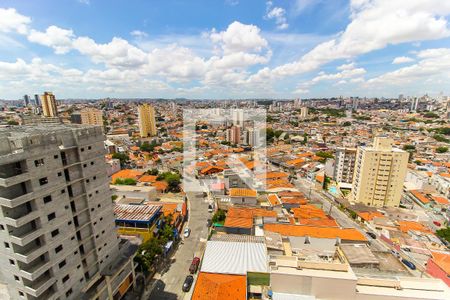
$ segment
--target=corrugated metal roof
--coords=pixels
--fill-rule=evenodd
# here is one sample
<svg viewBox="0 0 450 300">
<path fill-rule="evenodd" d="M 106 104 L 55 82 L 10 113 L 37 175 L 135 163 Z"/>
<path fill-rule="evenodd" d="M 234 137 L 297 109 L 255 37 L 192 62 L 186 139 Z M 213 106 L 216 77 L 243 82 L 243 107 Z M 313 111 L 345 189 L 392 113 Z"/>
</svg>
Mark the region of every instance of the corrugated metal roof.
<svg viewBox="0 0 450 300">
<path fill-rule="evenodd" d="M 208 241 L 206 247 L 202 264 L 201 271 L 203 272 L 227 274 L 233 274 L 244 275 L 248 272 L 268 272 L 268 260 L 266 251 L 266 247 L 264 243 L 227 242 L 221 241 Z"/>
<path fill-rule="evenodd" d="M 149 222 L 161 209 L 163 205 L 134 205 L 116 204 L 114 207 L 114 211 L 116 218 L 116 220 L 121 221 L 134 221 Z"/>
</svg>

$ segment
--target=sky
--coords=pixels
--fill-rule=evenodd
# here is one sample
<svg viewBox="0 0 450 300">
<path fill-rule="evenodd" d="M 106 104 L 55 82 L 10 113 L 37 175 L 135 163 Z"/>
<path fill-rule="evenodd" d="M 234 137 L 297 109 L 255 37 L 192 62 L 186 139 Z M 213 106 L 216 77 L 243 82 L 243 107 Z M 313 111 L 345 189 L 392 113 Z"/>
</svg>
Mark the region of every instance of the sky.
<svg viewBox="0 0 450 300">
<path fill-rule="evenodd" d="M 61 0 L 57 1 L 29 0 L 16 1 L 0 0 L 0 99 L 19 99 L 25 94 L 40 94 L 44 91 L 53 91 L 57 99 L 78 98 L 177 98 L 222 99 L 267 98 L 283 99 L 343 96 L 380 97 L 396 97 L 400 94 L 415 96 L 444 94 L 450 96 L 450 0 L 234 0 L 112 0 Z"/>
</svg>

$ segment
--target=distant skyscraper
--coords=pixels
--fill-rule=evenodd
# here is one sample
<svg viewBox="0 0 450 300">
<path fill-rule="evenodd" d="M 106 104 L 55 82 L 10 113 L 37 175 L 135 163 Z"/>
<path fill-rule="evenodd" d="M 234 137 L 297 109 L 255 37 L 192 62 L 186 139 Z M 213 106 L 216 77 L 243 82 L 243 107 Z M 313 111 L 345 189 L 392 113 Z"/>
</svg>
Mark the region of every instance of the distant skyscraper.
<svg viewBox="0 0 450 300">
<path fill-rule="evenodd" d="M 240 144 L 241 142 L 241 127 L 239 126 L 233 126 L 227 130 L 227 141 L 233 144 Z"/>
<path fill-rule="evenodd" d="M 43 114 L 46 117 L 56 117 L 57 115 L 57 108 L 55 96 L 50 92 L 44 92 L 44 93 L 41 97 L 42 102 Z"/>
<path fill-rule="evenodd" d="M 27 106 L 30 104 L 30 97 L 28 95 L 24 95 L 23 99 L 24 97 L 24 105 Z"/>
<path fill-rule="evenodd" d="M 356 98 L 353 98 L 352 103 L 352 109 L 356 111 L 358 108 L 358 98 L 354 97 Z"/>
<path fill-rule="evenodd" d="M 418 108 L 419 103 L 419 99 L 418 97 L 415 97 L 411 98 L 411 104 L 410 111 L 412 112 L 416 112 Z"/>
<path fill-rule="evenodd" d="M 404 99 L 404 95 L 402 94 L 401 94 L 398 96 L 398 100 L 401 101 L 405 100 Z"/>
<path fill-rule="evenodd" d="M 103 114 L 101 110 L 93 108 L 86 108 L 82 110 L 81 110 L 80 114 L 81 120 L 81 124 L 103 126 Z"/>
<path fill-rule="evenodd" d="M 41 105 L 39 95 L 37 94 L 34 95 L 35 106 L 39 106 Z"/>
<path fill-rule="evenodd" d="M 306 107 L 301 107 L 300 112 L 300 117 L 304 119 L 305 118 L 307 118 L 309 110 L 308 107 L 304 106 Z"/>
<path fill-rule="evenodd" d="M 398 207 L 399 205 L 402 192 L 404 179 L 406 175 L 409 153 L 405 151 L 392 147 L 393 143 L 392 139 L 385 137 L 375 137 L 373 147 L 359 147 L 356 156 L 356 163 L 354 168 L 353 185 L 350 201 L 359 202 L 369 206 L 384 207 L 382 206 Z"/>
<path fill-rule="evenodd" d="M 232 113 L 233 120 L 233 124 L 239 126 L 243 126 L 244 122 L 244 111 L 241 109 L 234 109 Z"/>
<path fill-rule="evenodd" d="M 138 107 L 139 122 L 140 136 L 143 138 L 152 136 L 156 136 L 157 133 L 156 128 L 155 112 L 154 107 L 148 104 L 143 104 Z"/>
</svg>

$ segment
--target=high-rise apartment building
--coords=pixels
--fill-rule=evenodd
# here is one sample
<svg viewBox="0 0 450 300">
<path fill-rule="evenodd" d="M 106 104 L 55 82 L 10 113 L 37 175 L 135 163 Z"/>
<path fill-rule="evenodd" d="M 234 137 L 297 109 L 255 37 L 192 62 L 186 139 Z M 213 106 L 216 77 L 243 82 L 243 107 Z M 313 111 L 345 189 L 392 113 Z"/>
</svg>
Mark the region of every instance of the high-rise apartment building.
<svg viewBox="0 0 450 300">
<path fill-rule="evenodd" d="M 0 227 L 0 263 L 2 267 L 0 274 L 0 281 L 7 284 L 10 299 L 119 299 L 134 282 L 134 273 L 133 258 L 136 248 L 119 238 L 115 230 L 113 208 L 104 158 L 105 151 L 103 144 L 104 138 L 101 128 L 92 126 L 56 125 L 19 126 L 0 129 Z"/>
<path fill-rule="evenodd" d="M 86 108 L 80 111 L 81 123 L 81 124 L 92 125 L 103 126 L 103 114 L 101 110 L 93 108 Z"/>
<path fill-rule="evenodd" d="M 143 138 L 147 137 L 154 136 L 157 134 L 156 127 L 155 112 L 154 107 L 148 104 L 143 104 L 138 107 L 139 125 L 140 132 L 140 136 Z"/>
<path fill-rule="evenodd" d="M 37 107 L 41 105 L 39 95 L 35 94 L 34 97 L 35 106 Z"/>
<path fill-rule="evenodd" d="M 44 92 L 44 93 L 41 97 L 43 112 L 44 117 L 56 117 L 57 115 L 57 108 L 55 96 L 50 92 Z"/>
<path fill-rule="evenodd" d="M 416 112 L 418 108 L 419 102 L 419 98 L 417 97 L 413 97 L 412 99 L 411 97 L 411 102 L 410 111 L 412 112 Z"/>
<path fill-rule="evenodd" d="M 336 182 L 341 183 L 347 183 L 351 184 L 353 180 L 354 169 L 356 160 L 356 148 L 346 148 L 340 147 L 336 149 L 335 158 L 335 163 L 334 167 L 333 178 Z"/>
<path fill-rule="evenodd" d="M 241 142 L 241 127 L 239 126 L 232 126 L 232 127 L 228 129 L 226 133 L 226 137 L 227 141 L 233 144 L 240 144 Z"/>
<path fill-rule="evenodd" d="M 244 110 L 242 109 L 236 109 L 232 111 L 232 113 L 233 125 L 240 126 L 242 127 L 244 124 Z"/>
<path fill-rule="evenodd" d="M 28 95 L 24 95 L 23 99 L 24 97 L 24 105 L 27 106 L 30 104 L 30 97 Z"/>
<path fill-rule="evenodd" d="M 300 112 L 300 117 L 304 119 L 305 118 L 308 116 L 308 111 L 309 113 L 308 107 L 301 107 Z"/>
<path fill-rule="evenodd" d="M 385 206 L 394 207 L 398 207 L 400 202 L 404 179 L 405 179 L 409 154 L 405 151 L 392 147 L 394 141 L 390 138 L 378 136 L 374 140 L 374 145 L 371 147 L 359 147 L 357 151 L 355 169 L 353 179 L 353 187 L 350 199 L 352 201 L 362 203 L 366 205 L 380 207 Z"/>
</svg>

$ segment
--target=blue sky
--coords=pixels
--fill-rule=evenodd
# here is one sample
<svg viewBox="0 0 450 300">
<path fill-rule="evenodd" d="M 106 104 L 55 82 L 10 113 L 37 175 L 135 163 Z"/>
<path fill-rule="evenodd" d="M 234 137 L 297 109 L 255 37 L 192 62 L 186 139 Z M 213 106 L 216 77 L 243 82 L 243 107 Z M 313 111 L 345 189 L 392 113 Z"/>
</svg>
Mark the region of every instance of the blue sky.
<svg viewBox="0 0 450 300">
<path fill-rule="evenodd" d="M 450 1 L 430 0 L 332 0 L 258 1 L 254 0 L 128 1 L 63 0 L 59 1 L 0 1 L 0 99 L 18 99 L 24 94 L 42 93 L 45 89 L 52 91 L 60 98 L 140 97 L 234 98 L 299 98 L 338 96 L 385 96 L 435 94 L 442 92 L 450 96 Z"/>
</svg>

